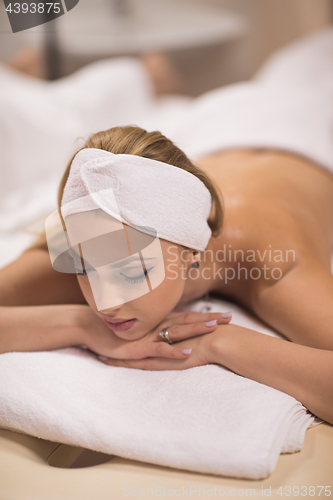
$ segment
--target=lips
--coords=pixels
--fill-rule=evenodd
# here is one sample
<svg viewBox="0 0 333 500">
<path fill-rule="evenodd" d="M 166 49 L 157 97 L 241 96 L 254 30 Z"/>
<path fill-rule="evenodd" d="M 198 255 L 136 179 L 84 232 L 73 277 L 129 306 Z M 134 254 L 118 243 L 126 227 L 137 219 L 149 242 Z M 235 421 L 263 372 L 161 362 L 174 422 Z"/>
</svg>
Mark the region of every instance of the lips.
<svg viewBox="0 0 333 500">
<path fill-rule="evenodd" d="M 124 331 L 128 330 L 133 326 L 136 321 L 135 317 L 134 319 L 126 320 L 116 319 L 111 321 L 109 320 L 104 319 L 104 321 L 108 327 L 112 330 L 117 331 Z"/>
<path fill-rule="evenodd" d="M 115 318 L 113 319 L 105 319 L 105 321 L 112 323 L 122 323 L 127 321 L 131 321 L 128 319 L 119 318 Z"/>
</svg>

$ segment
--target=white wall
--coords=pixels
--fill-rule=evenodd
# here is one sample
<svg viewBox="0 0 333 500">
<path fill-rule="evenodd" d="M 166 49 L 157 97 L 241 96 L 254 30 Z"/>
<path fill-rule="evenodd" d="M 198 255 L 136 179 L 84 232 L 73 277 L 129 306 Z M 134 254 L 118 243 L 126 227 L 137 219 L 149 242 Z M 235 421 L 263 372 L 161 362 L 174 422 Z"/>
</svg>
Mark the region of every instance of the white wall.
<svg viewBox="0 0 333 500">
<path fill-rule="evenodd" d="M 205 90 L 236 81 L 250 78 L 260 66 L 272 51 L 300 37 L 315 31 L 333 22 L 333 0 L 204 0 L 205 2 L 238 12 L 248 20 L 250 27 L 248 34 L 236 42 L 221 46 L 212 47 L 209 51 L 204 49 L 193 52 L 173 54 L 176 65 L 186 76 L 187 92 L 196 96 Z"/>
<path fill-rule="evenodd" d="M 176 66 L 183 76 L 185 92 L 192 95 L 197 95 L 206 90 L 236 81 L 250 78 L 253 74 L 272 51 L 303 35 L 315 31 L 332 22 L 333 18 L 333 0 L 189 0 L 191 1 L 208 3 L 239 12 L 249 23 L 250 28 L 248 34 L 237 41 L 213 47 L 179 51 L 174 51 L 170 54 Z M 41 44 L 44 27 L 39 27 L 20 34 L 11 34 L 8 20 L 4 11 L 4 4 L 0 0 L 0 59 L 4 60 L 11 55 L 20 47 L 27 44 L 36 45 Z M 109 5 L 111 0 L 82 0 L 76 9 L 76 16 L 82 7 L 88 8 L 90 3 L 95 9 L 98 3 L 104 3 Z M 75 68 L 75 62 L 66 65 L 66 73 Z M 81 65 L 82 61 L 76 61 L 76 66 Z"/>
<path fill-rule="evenodd" d="M 208 0 L 208 2 L 223 7 L 233 9 L 243 14 L 248 18 L 252 25 L 252 30 L 244 41 L 244 45 L 243 50 L 246 55 L 248 70 L 250 73 L 255 71 L 267 56 L 270 53 L 277 48 L 299 37 L 311 32 L 315 31 L 321 27 L 333 21 L 333 0 Z"/>
</svg>

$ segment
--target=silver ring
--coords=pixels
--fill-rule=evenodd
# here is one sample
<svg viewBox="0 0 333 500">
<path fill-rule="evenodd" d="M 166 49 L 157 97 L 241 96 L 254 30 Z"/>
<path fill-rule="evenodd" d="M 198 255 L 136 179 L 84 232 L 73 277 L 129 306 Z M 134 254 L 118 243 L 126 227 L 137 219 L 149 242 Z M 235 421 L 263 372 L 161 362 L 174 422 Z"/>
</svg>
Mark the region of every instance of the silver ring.
<svg viewBox="0 0 333 500">
<path fill-rule="evenodd" d="M 166 342 L 171 345 L 173 343 L 169 337 L 169 335 L 168 331 L 169 327 L 167 327 L 163 329 L 159 334 L 163 339 Z"/>
</svg>

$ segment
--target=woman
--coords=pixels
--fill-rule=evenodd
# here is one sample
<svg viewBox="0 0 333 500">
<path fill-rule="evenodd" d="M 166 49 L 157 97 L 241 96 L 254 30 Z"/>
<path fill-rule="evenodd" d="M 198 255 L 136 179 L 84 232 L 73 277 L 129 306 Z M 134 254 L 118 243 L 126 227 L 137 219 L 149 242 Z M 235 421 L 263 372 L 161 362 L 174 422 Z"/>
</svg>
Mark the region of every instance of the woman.
<svg viewBox="0 0 333 500">
<path fill-rule="evenodd" d="M 195 166 L 180 149 L 159 132 L 148 132 L 138 127 L 116 127 L 90 136 L 83 149 L 154 160 L 186 172 L 208 190 L 213 202 L 211 213 L 207 215 L 211 236 L 201 249 L 170 239 L 160 239 L 165 276 L 159 285 L 140 296 L 122 303 L 110 302 L 108 307 L 101 307 L 84 265 L 85 259 L 79 247 L 82 269 L 76 271 L 80 275 L 58 273 L 52 268 L 45 241 L 29 249 L 17 260 L 1 270 L 1 352 L 44 350 L 84 344 L 106 364 L 152 370 L 184 369 L 210 363 L 221 364 L 241 375 L 270 386 L 293 396 L 317 416 L 333 425 L 333 347 L 332 324 L 333 280 L 330 267 L 330 254 L 333 248 L 333 176 L 293 147 L 232 148 L 199 157 Z M 276 339 L 229 323 L 230 315 L 171 312 L 176 308 L 210 292 L 214 292 L 237 302 L 285 336 L 286 340 Z M 65 172 L 59 191 L 59 210 L 63 207 L 63 197 L 76 154 Z M 101 212 L 96 212 L 96 218 L 83 227 L 93 228 L 103 217 Z M 149 270 L 144 267 L 143 279 L 149 278 Z M 63 217 L 64 227 L 71 233 Z M 137 274 L 126 279 L 138 279 Z M 159 200 L 154 201 L 157 210 Z"/>
</svg>

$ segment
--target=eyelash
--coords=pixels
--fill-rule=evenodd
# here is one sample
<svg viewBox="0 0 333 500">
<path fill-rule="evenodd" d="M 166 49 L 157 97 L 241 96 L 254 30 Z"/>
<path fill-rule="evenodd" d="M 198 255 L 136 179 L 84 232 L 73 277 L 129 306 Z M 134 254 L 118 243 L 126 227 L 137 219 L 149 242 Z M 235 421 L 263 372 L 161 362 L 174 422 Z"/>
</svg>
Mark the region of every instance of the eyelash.
<svg viewBox="0 0 333 500">
<path fill-rule="evenodd" d="M 145 270 L 143 274 L 137 277 L 132 277 L 130 278 L 121 273 L 121 274 L 127 283 L 133 284 L 142 283 L 148 274 L 148 270 L 149 271 L 154 268 L 149 268 L 151 269 Z"/>
</svg>

